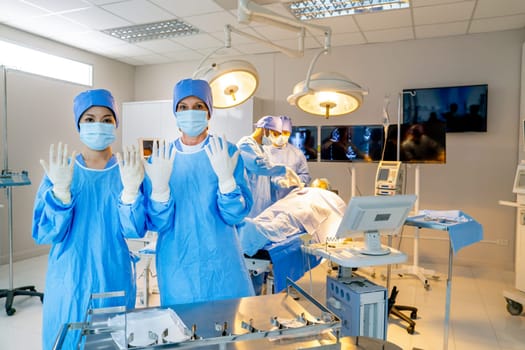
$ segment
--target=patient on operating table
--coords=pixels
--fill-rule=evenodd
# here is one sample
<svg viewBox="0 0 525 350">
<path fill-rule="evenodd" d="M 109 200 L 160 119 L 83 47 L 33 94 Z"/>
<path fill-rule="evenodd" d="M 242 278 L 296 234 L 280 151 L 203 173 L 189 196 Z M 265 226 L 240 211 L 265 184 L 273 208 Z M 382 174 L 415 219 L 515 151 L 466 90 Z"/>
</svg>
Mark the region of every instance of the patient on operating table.
<svg viewBox="0 0 525 350">
<path fill-rule="evenodd" d="M 334 235 L 344 214 L 346 203 L 336 194 L 329 190 L 329 184 L 326 179 L 317 179 L 311 182 L 314 187 L 295 188 L 286 196 L 275 203 L 253 218 L 246 218 L 243 225 L 239 229 L 240 241 L 244 254 L 251 256 L 267 244 L 273 242 L 280 242 L 295 234 L 303 233 L 311 235 L 313 242 L 324 242 L 326 238 Z"/>
</svg>

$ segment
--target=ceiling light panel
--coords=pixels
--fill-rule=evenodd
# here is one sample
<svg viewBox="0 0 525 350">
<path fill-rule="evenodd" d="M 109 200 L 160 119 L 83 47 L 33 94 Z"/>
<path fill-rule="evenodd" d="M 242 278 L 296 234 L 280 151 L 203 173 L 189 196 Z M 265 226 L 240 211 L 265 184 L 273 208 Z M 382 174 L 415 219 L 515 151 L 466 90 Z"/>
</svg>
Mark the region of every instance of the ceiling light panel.
<svg viewBox="0 0 525 350">
<path fill-rule="evenodd" d="M 130 43 L 134 43 L 138 42 L 184 36 L 194 35 L 199 33 L 199 29 L 191 25 L 180 20 L 169 20 L 167 21 L 163 21 L 151 23 L 129 26 L 103 30 L 102 32 L 106 34 L 120 39 Z"/>
<path fill-rule="evenodd" d="M 303 21 L 317 19 L 329 18 L 333 17 L 380 11 L 409 8 L 409 0 L 337 0 L 336 0 L 305 0 L 301 1 L 288 2 L 287 6 L 292 14 L 298 19 Z"/>
</svg>

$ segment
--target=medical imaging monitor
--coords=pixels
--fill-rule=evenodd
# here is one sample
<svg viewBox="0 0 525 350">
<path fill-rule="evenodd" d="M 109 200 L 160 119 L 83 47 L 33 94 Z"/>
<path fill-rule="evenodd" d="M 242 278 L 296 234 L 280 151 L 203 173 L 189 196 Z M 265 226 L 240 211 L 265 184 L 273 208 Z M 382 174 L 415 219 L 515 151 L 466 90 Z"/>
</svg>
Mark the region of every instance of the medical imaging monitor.
<svg viewBox="0 0 525 350">
<path fill-rule="evenodd" d="M 390 253 L 390 250 L 382 247 L 380 239 L 381 235 L 389 235 L 396 234 L 403 225 L 413 206 L 416 200 L 416 195 L 395 195 L 391 196 L 357 196 L 352 198 L 347 206 L 345 213 L 336 234 L 336 238 L 347 238 L 364 237 L 364 246 L 360 253 L 367 255 L 385 255 Z"/>
</svg>

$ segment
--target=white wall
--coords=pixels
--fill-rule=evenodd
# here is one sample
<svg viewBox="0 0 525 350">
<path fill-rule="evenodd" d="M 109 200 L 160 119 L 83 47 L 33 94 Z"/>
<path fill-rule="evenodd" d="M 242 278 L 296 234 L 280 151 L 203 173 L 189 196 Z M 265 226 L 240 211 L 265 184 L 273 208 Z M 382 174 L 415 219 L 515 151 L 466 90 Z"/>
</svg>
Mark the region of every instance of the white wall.
<svg viewBox="0 0 525 350">
<path fill-rule="evenodd" d="M 322 56 L 313 71 L 338 71 L 370 90 L 362 108 L 352 115 L 326 119 L 304 114 L 285 102 L 295 83 L 305 79 L 307 70 L 315 51 L 309 52 L 301 59 L 292 59 L 280 54 L 273 54 L 245 57 L 257 67 L 262 79 L 256 96 L 263 101 L 262 114 L 252 116 L 254 120 L 265 114 L 286 114 L 292 117 L 295 125 L 380 124 L 384 97 L 391 95 L 390 114 L 394 119 L 397 114 L 397 94 L 404 88 L 462 85 L 487 83 L 489 87 L 488 100 L 488 133 L 447 134 L 447 165 L 421 165 L 420 209 L 460 209 L 476 218 L 484 227 L 485 242 L 468 247 L 459 252 L 455 260 L 457 264 L 488 265 L 513 269 L 515 210 L 498 205 L 498 200 L 513 200 L 512 183 L 518 156 L 518 129 L 520 97 L 521 51 L 525 31 L 520 30 L 475 35 L 333 48 L 331 54 Z M 190 77 L 198 62 L 137 67 L 135 78 L 135 97 L 139 100 L 171 99 L 173 85 L 180 79 Z M 312 177 L 327 177 L 345 200 L 350 198 L 350 164 L 316 163 L 309 162 Z M 445 262 L 448 252 L 446 235 L 424 230 L 419 252 L 421 262 Z M 358 192 L 363 195 L 372 195 L 376 164 L 356 164 Z M 400 248 L 408 253 L 412 251 L 411 230 L 407 228 Z M 408 168 L 408 192 L 414 192 L 414 166 Z M 508 240 L 509 246 L 496 245 L 495 240 Z"/>
<path fill-rule="evenodd" d="M 73 99 L 75 95 L 89 87 L 68 83 L 11 70 L 8 70 L 7 77 L 8 113 L 8 150 L 9 168 L 15 170 L 28 170 L 32 185 L 13 188 L 13 206 L 14 258 L 16 260 L 37 255 L 48 251 L 48 246 L 36 245 L 31 236 L 32 209 L 35 195 L 43 174 L 39 159 L 47 159 L 50 144 L 61 141 L 69 144 L 70 148 L 80 151 L 81 145 L 74 123 L 73 110 Z M 94 66 L 94 88 L 105 88 L 111 90 L 118 102 L 133 100 L 134 67 L 66 46 L 0 25 L 0 38 L 26 46 L 90 64 Z M 8 250 L 7 229 L 7 208 L 0 208 L 0 263 L 7 262 Z M 7 205 L 6 191 L 0 189 L 0 203 Z M 3 100 L 1 103 L 0 120 L 3 120 Z M 0 154 L 2 161 L 5 150 L 2 144 Z M 2 123 L 0 123 L 0 135 L 4 134 Z M 114 145 L 120 145 L 119 139 Z"/>
</svg>

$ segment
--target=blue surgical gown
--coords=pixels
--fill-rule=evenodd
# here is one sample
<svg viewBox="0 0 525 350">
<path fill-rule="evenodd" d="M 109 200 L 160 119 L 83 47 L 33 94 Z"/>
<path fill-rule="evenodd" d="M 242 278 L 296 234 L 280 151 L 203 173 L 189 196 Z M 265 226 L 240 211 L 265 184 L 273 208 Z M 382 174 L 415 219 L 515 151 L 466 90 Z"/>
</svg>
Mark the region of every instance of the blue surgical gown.
<svg viewBox="0 0 525 350">
<path fill-rule="evenodd" d="M 294 170 L 302 182 L 307 186 L 310 184 L 311 178 L 306 158 L 301 150 L 295 146 L 289 143 L 280 148 L 272 146 L 264 146 L 264 150 L 269 154 L 269 158 L 272 163 L 281 164 L 285 165 Z M 273 177 L 271 187 L 272 195 L 272 203 L 274 203 L 278 200 L 283 198 L 294 188 L 282 188 L 277 183 L 280 177 Z"/>
<path fill-rule="evenodd" d="M 218 179 L 203 148 L 196 149 L 192 152 L 183 151 L 180 139 L 174 142 L 170 147 L 177 147 L 170 182 L 170 200 L 165 203 L 149 200 L 147 206 L 148 223 L 149 229 L 158 233 L 156 252 L 156 266 L 161 306 L 243 297 L 255 295 L 241 249 L 235 225 L 241 222 L 250 211 L 252 204 L 252 197 L 245 180 L 242 157 L 239 157 L 234 173 L 237 186 L 231 193 L 223 194 L 219 192 Z M 149 177 L 144 183 L 146 195 L 151 191 Z M 237 150 L 235 145 L 228 143 L 230 156 Z M 209 143 L 209 137 L 204 142 L 204 147 Z"/>
<path fill-rule="evenodd" d="M 37 193 L 34 205 L 32 235 L 37 244 L 51 244 L 49 255 L 45 289 L 44 293 L 42 338 L 44 350 L 51 349 L 62 325 L 66 323 L 84 321 L 92 293 L 120 291 L 125 291 L 126 295 L 125 299 L 115 298 L 103 304 L 91 304 L 96 307 L 123 305 L 134 309 L 136 296 L 134 269 L 125 237 L 141 238 L 145 233 L 145 214 L 144 197 L 140 193 L 134 204 L 126 205 L 120 201 L 122 186 L 118 164 L 113 156 L 104 170 L 90 169 L 85 166 L 82 158 L 79 154 L 75 163 L 71 187 L 72 203 L 65 205 L 53 196 L 51 183 L 48 177 L 44 176 Z M 79 332 L 72 332 L 67 337 L 62 349 L 73 349 L 79 340 Z"/>
<path fill-rule="evenodd" d="M 265 209 L 272 204 L 271 197 L 271 191 L 270 176 L 281 176 L 286 174 L 286 167 L 283 165 L 277 165 L 270 162 L 268 156 L 260 145 L 250 136 L 245 136 L 240 139 L 237 144 L 245 166 L 248 179 L 248 185 L 251 191 L 253 199 L 253 205 L 248 217 L 254 218 Z"/>
</svg>

